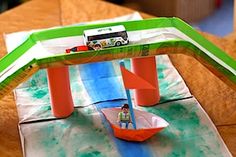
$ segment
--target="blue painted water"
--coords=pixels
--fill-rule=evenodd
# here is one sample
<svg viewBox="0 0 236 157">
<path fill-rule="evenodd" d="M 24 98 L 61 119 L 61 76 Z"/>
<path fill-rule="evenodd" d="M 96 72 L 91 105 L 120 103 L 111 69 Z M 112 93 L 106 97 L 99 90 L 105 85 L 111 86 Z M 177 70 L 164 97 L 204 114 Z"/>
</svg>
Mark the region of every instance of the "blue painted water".
<svg viewBox="0 0 236 157">
<path fill-rule="evenodd" d="M 123 95 L 123 91 L 121 91 L 119 85 L 113 82 L 117 79 L 115 78 L 114 78 L 110 81 L 101 81 L 101 79 L 107 78 L 111 76 L 115 76 L 115 72 L 114 70 L 111 62 L 101 62 L 103 63 L 99 63 L 85 64 L 79 67 L 81 72 L 80 75 L 86 89 L 90 89 L 87 91 L 90 96 L 94 102 L 99 102 L 95 104 L 97 108 L 100 113 L 102 108 L 113 107 L 119 107 L 123 105 L 121 104 L 127 103 L 127 100 L 107 101 L 105 100 L 113 100 L 110 98 L 117 98 L 117 96 L 122 96 L 125 98 Z M 143 157 L 151 157 L 152 153 L 148 145 L 144 142 L 140 143 L 134 142 L 129 142 L 115 138 L 116 137 L 112 136 L 112 140 L 114 141 L 117 148 L 121 156 L 128 157 L 132 157 L 136 156 Z M 111 135 L 113 135 L 113 131 L 104 116 L 101 113 L 103 123 Z M 97 94 L 96 91 L 98 91 L 102 94 Z M 92 82 L 92 81 L 96 81 L 97 82 Z"/>
<path fill-rule="evenodd" d="M 104 101 L 119 99 L 126 99 L 126 95 L 124 94 L 124 90 L 123 86 L 119 80 L 116 73 L 115 72 L 112 62 L 100 62 L 96 63 L 93 63 L 80 65 L 79 68 L 81 79 L 82 80 L 85 87 L 91 98 L 93 103 Z"/>
</svg>

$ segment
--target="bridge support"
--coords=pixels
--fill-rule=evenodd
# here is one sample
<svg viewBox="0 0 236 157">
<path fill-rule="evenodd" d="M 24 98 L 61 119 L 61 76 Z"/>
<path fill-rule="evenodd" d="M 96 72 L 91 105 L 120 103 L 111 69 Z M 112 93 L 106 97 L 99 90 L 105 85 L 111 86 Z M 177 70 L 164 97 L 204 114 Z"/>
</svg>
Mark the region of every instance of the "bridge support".
<svg viewBox="0 0 236 157">
<path fill-rule="evenodd" d="M 150 106 L 154 105 L 160 101 L 159 87 L 158 82 L 156 66 L 156 62 L 155 57 L 147 57 L 143 58 L 137 58 L 131 59 L 133 73 L 134 73 L 144 79 L 157 89 L 135 89 L 134 92 L 135 103 L 140 106 Z"/>
<path fill-rule="evenodd" d="M 54 68 L 49 68 L 47 69 L 48 83 L 50 96 L 52 111 L 53 115 L 58 118 L 63 118 L 68 116 L 73 112 L 74 108 L 73 100 L 72 98 L 70 84 L 69 76 L 69 72 L 68 67 L 59 67 Z"/>
</svg>

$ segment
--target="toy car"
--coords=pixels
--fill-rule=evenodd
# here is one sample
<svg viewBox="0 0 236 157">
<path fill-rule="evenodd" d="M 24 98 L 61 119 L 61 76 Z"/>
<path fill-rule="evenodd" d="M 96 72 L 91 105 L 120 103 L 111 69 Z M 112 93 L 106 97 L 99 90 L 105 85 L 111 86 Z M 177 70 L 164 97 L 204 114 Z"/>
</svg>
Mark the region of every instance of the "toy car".
<svg viewBox="0 0 236 157">
<path fill-rule="evenodd" d="M 75 52 L 84 51 L 88 51 L 89 47 L 88 49 L 88 46 L 82 45 L 83 46 L 78 46 L 68 49 L 66 49 L 66 53 Z"/>
<path fill-rule="evenodd" d="M 85 30 L 84 33 L 84 42 L 89 48 L 90 49 L 96 50 L 101 49 L 107 47 L 119 46 L 128 44 L 129 42 L 128 36 L 124 26 L 122 25 L 117 25 L 119 26 L 114 26 L 101 28 L 95 29 Z"/>
</svg>

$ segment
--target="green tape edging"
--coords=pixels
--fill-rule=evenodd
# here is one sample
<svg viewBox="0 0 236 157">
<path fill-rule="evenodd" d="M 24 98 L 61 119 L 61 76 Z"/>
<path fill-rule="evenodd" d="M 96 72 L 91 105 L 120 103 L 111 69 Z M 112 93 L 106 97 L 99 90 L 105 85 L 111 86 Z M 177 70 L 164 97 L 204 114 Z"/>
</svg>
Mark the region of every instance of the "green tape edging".
<svg viewBox="0 0 236 157">
<path fill-rule="evenodd" d="M 110 23 L 96 24 L 75 26 L 71 26 L 51 29 L 38 32 L 32 33 L 26 41 L 10 53 L 4 57 L 0 61 L 0 72 L 4 71 L 8 67 L 21 56 L 29 50 L 36 42 L 41 41 L 58 38 L 65 37 L 82 35 L 84 30 L 87 29 L 98 28 L 117 25 L 124 25 L 127 31 L 135 31 L 148 29 L 161 28 L 173 27 L 177 29 L 186 35 L 201 46 L 208 51 L 220 61 L 220 63 L 218 63 L 210 56 L 201 50 L 191 43 L 184 41 L 170 41 L 158 43 L 150 44 L 149 43 L 150 49 L 155 49 L 167 46 L 171 47 L 179 46 L 187 48 L 192 50 L 195 54 L 203 59 L 213 66 L 225 76 L 236 84 L 236 76 L 229 69 L 236 71 L 236 62 L 229 56 L 197 32 L 190 26 L 181 20 L 177 18 L 157 18 L 155 19 L 150 19 L 135 21 L 131 21 Z M 91 51 L 86 53 L 65 54 L 57 55 L 37 60 L 37 62 L 39 65 L 47 64 L 53 62 L 73 59 L 77 57 L 92 57 L 96 52 Z M 138 52 L 140 51 L 140 45 L 126 45 L 128 46 L 117 47 L 105 49 L 98 52 L 97 55 L 102 55 L 106 53 L 111 53 L 115 55 L 122 52 L 123 53 L 130 48 Z M 9 84 L 14 78 L 22 70 L 18 70 L 18 72 L 8 78 L 4 82 L 4 84 Z M 224 64 L 229 68 L 227 68 L 221 65 Z"/>
</svg>

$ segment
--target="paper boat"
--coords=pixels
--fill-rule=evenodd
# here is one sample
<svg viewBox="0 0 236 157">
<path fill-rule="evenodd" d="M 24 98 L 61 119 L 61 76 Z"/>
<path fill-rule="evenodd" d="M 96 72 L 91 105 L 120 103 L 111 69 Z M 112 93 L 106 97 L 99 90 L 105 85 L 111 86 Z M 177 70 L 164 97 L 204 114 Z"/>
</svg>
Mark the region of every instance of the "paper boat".
<svg viewBox="0 0 236 157">
<path fill-rule="evenodd" d="M 118 113 L 122 110 L 119 108 L 105 108 L 107 109 L 102 109 L 102 112 L 110 124 L 113 130 L 115 138 L 116 137 L 124 140 L 131 141 L 140 141 L 138 142 L 144 141 L 156 134 L 169 125 L 170 124 L 160 117 L 151 113 L 134 109 L 134 112 L 136 121 L 136 125 L 137 129 L 134 129 L 130 127 L 127 129 L 120 128 L 118 121 L 117 123 L 117 119 Z"/>
</svg>

